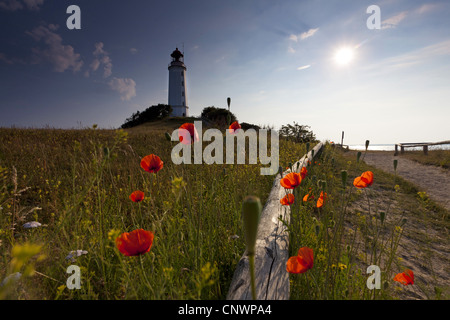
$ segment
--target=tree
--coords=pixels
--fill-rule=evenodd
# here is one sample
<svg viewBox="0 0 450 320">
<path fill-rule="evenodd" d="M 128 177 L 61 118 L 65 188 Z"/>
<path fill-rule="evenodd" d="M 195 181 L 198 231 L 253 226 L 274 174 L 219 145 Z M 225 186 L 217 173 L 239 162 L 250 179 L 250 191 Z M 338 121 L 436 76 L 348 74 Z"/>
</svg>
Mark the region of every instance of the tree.
<svg viewBox="0 0 450 320">
<path fill-rule="evenodd" d="M 280 136 L 293 141 L 301 143 L 310 142 L 315 142 L 316 138 L 312 130 L 310 130 L 310 126 L 304 125 L 300 125 L 295 122 L 292 126 L 291 124 L 283 125 L 280 130 L 279 133 Z"/>
</svg>

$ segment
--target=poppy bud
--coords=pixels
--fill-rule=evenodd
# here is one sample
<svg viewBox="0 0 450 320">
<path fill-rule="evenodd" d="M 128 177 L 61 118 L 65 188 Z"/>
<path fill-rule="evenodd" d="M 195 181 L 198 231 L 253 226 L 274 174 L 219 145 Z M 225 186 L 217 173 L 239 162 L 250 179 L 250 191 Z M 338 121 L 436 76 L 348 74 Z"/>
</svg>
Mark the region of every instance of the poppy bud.
<svg viewBox="0 0 450 320">
<path fill-rule="evenodd" d="M 359 162 L 362 152 L 361 154 L 360 150 L 357 154 L 357 164 Z"/>
<path fill-rule="evenodd" d="M 169 133 L 167 131 L 165 134 L 165 138 L 170 142 L 171 141 L 171 137 Z"/>
<path fill-rule="evenodd" d="M 245 237 L 247 252 L 249 256 L 255 254 L 255 248 L 258 226 L 261 212 L 262 208 L 261 203 L 259 198 L 254 196 L 247 196 L 244 200 L 242 208 L 242 215 L 244 227 Z"/>
<path fill-rule="evenodd" d="M 398 163 L 398 161 L 396 158 L 394 161 L 393 159 L 394 170 L 396 171 Z"/>
<path fill-rule="evenodd" d="M 380 219 L 382 223 L 384 222 L 386 214 L 385 212 L 381 211 L 380 214 Z"/>
<path fill-rule="evenodd" d="M 316 236 L 318 236 L 320 232 L 320 227 L 317 223 L 315 226 L 315 230 Z"/>
<path fill-rule="evenodd" d="M 346 170 L 342 170 L 341 173 L 342 182 L 345 189 L 346 185 L 348 175 L 348 172 Z"/>
<path fill-rule="evenodd" d="M 365 146 L 366 151 L 367 151 L 369 144 L 370 143 L 368 139 L 367 141 L 366 139 Z"/>
</svg>

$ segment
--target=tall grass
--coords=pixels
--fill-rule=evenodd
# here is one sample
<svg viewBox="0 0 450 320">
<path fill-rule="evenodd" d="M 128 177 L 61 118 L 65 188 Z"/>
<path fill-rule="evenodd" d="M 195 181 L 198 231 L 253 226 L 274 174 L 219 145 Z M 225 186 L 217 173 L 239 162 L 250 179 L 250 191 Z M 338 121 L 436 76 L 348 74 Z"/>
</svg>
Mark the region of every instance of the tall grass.
<svg viewBox="0 0 450 320">
<path fill-rule="evenodd" d="M 1 244 L 0 277 L 3 279 L 17 271 L 23 275 L 17 282 L 0 288 L 2 298 L 30 299 L 220 299 L 225 297 L 236 265 L 245 248 L 240 214 L 242 201 L 246 195 L 255 195 L 264 202 L 270 191 L 274 177 L 260 175 L 260 165 L 173 165 L 170 155 L 173 144 L 164 138 L 164 128 L 153 130 L 98 130 L 94 128 L 79 130 L 0 129 L 0 238 Z M 120 233 L 129 232 L 139 228 L 153 231 L 155 238 L 150 253 L 135 257 L 126 257 L 117 250 L 115 240 Z M 283 165 L 295 161 L 306 151 L 303 145 L 280 141 L 280 160 Z M 141 157 L 154 153 L 164 161 L 164 168 L 156 174 L 145 172 L 140 166 Z M 81 290 L 69 290 L 66 285 L 68 265 L 79 265 L 81 272 Z M 145 201 L 133 203 L 128 197 L 135 189 L 145 192 Z M 72 260 L 66 258 L 71 251 L 80 249 L 89 252 Z M 22 226 L 32 220 L 42 224 L 39 228 L 27 229 Z"/>
</svg>

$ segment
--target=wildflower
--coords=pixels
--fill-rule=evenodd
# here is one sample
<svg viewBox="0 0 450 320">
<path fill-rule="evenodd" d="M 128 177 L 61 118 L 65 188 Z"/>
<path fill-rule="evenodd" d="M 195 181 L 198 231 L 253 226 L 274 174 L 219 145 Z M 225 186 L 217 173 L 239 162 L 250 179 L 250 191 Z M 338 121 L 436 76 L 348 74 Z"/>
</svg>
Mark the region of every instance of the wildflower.
<svg viewBox="0 0 450 320">
<path fill-rule="evenodd" d="M 134 191 L 129 197 L 131 201 L 132 200 L 134 202 L 140 202 L 144 200 L 144 192 L 137 190 L 138 191 Z"/>
<path fill-rule="evenodd" d="M 303 198 L 303 202 L 307 202 L 308 200 L 312 201 L 310 200 L 314 200 L 314 195 L 310 194 L 306 194 Z"/>
<path fill-rule="evenodd" d="M 120 252 L 126 256 L 135 256 L 143 254 L 150 251 L 153 241 L 154 235 L 151 231 L 147 231 L 142 229 L 137 229 L 129 233 L 123 233 L 115 239 L 116 245 Z"/>
<path fill-rule="evenodd" d="M 365 188 L 372 185 L 373 183 L 373 173 L 370 171 L 366 171 L 359 177 L 355 178 L 353 183 L 355 187 L 360 188 Z"/>
<path fill-rule="evenodd" d="M 395 276 L 393 280 L 401 283 L 404 285 L 414 284 L 414 273 L 409 268 L 402 273 L 399 273 Z"/>
<path fill-rule="evenodd" d="M 282 186 L 287 189 L 293 189 L 299 185 L 301 184 L 302 178 L 300 173 L 292 172 L 288 174 L 283 178 L 280 181 L 281 186 Z"/>
<path fill-rule="evenodd" d="M 241 125 L 236 121 L 232 123 L 229 127 L 229 132 L 230 134 L 234 134 L 238 132 L 239 129 L 241 129 Z"/>
<path fill-rule="evenodd" d="M 303 179 L 305 178 L 307 174 L 307 170 L 306 167 L 302 167 L 302 168 L 300 172 L 301 178 Z"/>
<path fill-rule="evenodd" d="M 281 200 L 280 198 L 280 203 L 283 205 L 289 205 L 294 203 L 295 198 L 293 194 L 289 194 L 285 195 Z"/>
<path fill-rule="evenodd" d="M 299 249 L 298 254 L 297 256 L 290 257 L 287 262 L 286 267 L 287 272 L 292 273 L 303 273 L 309 270 L 310 269 L 312 269 L 314 260 L 313 254 L 313 250 L 307 247 L 303 247 Z"/>
<path fill-rule="evenodd" d="M 140 164 L 142 168 L 146 171 L 150 173 L 156 173 L 163 168 L 163 161 L 157 156 L 153 154 L 151 154 L 146 156 L 142 159 Z"/>
<path fill-rule="evenodd" d="M 193 123 L 184 123 L 184 124 L 180 126 L 178 134 L 179 136 L 179 141 L 184 144 L 193 144 L 194 142 L 199 141 L 199 137 L 196 129 Z"/>
<path fill-rule="evenodd" d="M 317 201 L 317 208 L 321 208 L 323 205 L 327 197 L 327 193 L 325 193 L 322 191 Z"/>
<path fill-rule="evenodd" d="M 41 223 L 40 223 L 36 221 L 31 221 L 33 222 L 28 222 L 23 225 L 23 227 L 28 229 L 31 228 L 36 228 L 41 226 Z"/>
</svg>

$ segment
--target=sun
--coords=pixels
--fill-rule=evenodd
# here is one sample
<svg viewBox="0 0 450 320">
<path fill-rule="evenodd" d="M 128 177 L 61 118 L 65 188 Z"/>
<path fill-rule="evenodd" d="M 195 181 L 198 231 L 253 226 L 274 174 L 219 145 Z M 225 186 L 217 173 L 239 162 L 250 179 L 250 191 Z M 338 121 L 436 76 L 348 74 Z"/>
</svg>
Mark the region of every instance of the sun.
<svg viewBox="0 0 450 320">
<path fill-rule="evenodd" d="M 346 47 L 344 48 L 342 48 L 336 51 L 334 58 L 337 64 L 342 66 L 347 65 L 354 59 L 354 51 L 352 48 Z"/>
</svg>

